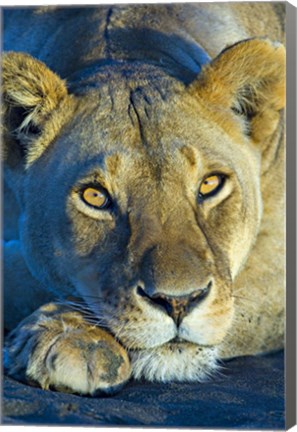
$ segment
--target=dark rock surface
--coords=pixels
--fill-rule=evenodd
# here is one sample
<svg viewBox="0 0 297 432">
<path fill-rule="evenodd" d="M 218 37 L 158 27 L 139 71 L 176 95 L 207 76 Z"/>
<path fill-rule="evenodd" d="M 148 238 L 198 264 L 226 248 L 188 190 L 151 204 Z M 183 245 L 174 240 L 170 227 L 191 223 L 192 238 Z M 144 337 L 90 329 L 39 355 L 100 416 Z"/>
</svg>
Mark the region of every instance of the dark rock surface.
<svg viewBox="0 0 297 432">
<path fill-rule="evenodd" d="M 92 398 L 47 391 L 27 386 L 4 376 L 3 385 L 2 424 L 29 425 L 89 425 L 96 426 L 108 425 L 182 427 L 253 429 L 284 429 L 284 356 L 281 351 L 267 356 L 249 357 L 239 358 L 225 363 L 221 375 L 206 383 L 198 384 L 166 384 L 138 382 L 131 382 L 119 393 L 111 397 Z"/>
</svg>

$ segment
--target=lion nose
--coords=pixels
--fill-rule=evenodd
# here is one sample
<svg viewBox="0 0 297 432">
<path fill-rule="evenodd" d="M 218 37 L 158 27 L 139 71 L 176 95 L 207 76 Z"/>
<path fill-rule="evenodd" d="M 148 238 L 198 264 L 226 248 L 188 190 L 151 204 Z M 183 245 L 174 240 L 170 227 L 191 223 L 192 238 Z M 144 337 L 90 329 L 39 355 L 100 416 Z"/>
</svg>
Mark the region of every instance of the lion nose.
<svg viewBox="0 0 297 432">
<path fill-rule="evenodd" d="M 174 296 L 162 293 L 157 292 L 149 296 L 146 291 L 140 286 L 137 287 L 137 294 L 147 299 L 152 305 L 160 307 L 172 318 L 177 326 L 179 326 L 183 318 L 192 310 L 203 300 L 206 298 L 209 293 L 211 288 L 212 282 L 209 282 L 205 288 L 198 289 L 187 295 L 178 296 Z"/>
</svg>

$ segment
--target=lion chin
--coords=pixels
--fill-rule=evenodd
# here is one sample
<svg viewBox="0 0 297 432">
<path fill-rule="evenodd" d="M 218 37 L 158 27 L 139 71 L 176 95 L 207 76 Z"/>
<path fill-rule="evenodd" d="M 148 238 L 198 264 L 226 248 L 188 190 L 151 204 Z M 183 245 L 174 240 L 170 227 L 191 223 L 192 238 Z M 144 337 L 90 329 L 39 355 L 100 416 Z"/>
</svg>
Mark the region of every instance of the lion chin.
<svg viewBox="0 0 297 432">
<path fill-rule="evenodd" d="M 172 340 L 160 346 L 145 350 L 130 351 L 134 379 L 145 379 L 149 381 L 158 382 L 187 381 L 202 382 L 206 380 L 216 372 L 218 371 L 219 367 L 217 360 L 218 356 L 216 347 L 203 347 L 189 342 Z"/>
</svg>

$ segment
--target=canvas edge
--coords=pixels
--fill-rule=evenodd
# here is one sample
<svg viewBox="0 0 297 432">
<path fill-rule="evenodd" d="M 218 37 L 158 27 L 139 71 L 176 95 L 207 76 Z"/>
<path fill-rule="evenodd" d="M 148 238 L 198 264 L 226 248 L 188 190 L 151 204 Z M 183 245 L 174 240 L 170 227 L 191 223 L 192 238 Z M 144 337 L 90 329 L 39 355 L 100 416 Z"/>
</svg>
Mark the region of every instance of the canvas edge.
<svg viewBox="0 0 297 432">
<path fill-rule="evenodd" d="M 286 357 L 285 373 L 286 383 L 286 430 L 296 425 L 296 73 L 297 69 L 296 64 L 296 26 L 297 8 L 288 2 L 286 2 L 286 20 L 287 80 L 286 129 L 287 133 L 286 164 L 286 251 L 286 264 L 287 268 L 286 277 L 286 284 L 287 288 L 286 293 L 286 349 L 285 353 Z"/>
</svg>

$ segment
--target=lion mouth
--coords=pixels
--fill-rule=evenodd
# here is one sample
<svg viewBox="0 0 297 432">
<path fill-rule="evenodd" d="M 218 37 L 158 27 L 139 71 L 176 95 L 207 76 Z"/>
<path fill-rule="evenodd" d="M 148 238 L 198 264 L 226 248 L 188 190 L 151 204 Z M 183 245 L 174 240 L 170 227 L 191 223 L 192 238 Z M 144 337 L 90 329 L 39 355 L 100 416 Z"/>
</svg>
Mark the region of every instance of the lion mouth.
<svg viewBox="0 0 297 432">
<path fill-rule="evenodd" d="M 177 336 L 175 337 L 166 343 L 171 344 L 183 344 L 187 343 L 187 341 Z"/>
<path fill-rule="evenodd" d="M 175 349 L 195 347 L 199 350 L 201 350 L 204 348 L 213 348 L 214 346 L 215 345 L 207 344 L 201 344 L 184 339 L 179 337 L 180 336 L 175 336 L 175 337 L 164 344 L 163 346 L 169 347 L 171 349 Z"/>
<path fill-rule="evenodd" d="M 163 345 L 165 347 L 167 347 L 172 351 L 180 350 L 179 351 L 192 347 L 196 347 L 200 346 L 195 343 L 181 338 L 177 336 L 176 336 Z"/>
</svg>

